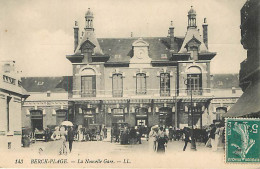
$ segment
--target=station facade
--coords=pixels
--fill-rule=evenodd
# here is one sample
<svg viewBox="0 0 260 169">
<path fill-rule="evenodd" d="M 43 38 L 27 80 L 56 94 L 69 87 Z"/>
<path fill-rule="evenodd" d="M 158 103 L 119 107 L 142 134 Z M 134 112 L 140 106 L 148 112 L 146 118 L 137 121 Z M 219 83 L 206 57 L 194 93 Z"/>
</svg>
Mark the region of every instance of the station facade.
<svg viewBox="0 0 260 169">
<path fill-rule="evenodd" d="M 217 107 L 224 107 L 225 112 L 230 107 L 216 103 L 212 107 L 212 100 L 215 99 L 217 103 L 221 97 L 214 97 L 214 90 L 211 85 L 214 80 L 210 72 L 210 63 L 217 53 L 208 50 L 208 26 L 206 17 L 202 24 L 202 37 L 197 25 L 196 12 L 192 7 L 188 13 L 188 20 L 187 31 L 184 37 L 175 36 L 172 21 L 169 28 L 167 37 L 141 37 L 113 38 L 96 38 L 93 25 L 94 20 L 94 16 L 90 9 L 85 13 L 85 25 L 84 30 L 81 35 L 77 22 L 75 22 L 74 33 L 74 53 L 65 57 L 72 63 L 73 76 L 59 77 L 27 77 L 23 78 L 23 86 L 30 91 L 31 97 L 23 104 L 23 125 L 35 128 L 39 123 L 41 129 L 49 125 L 57 125 L 63 120 L 69 120 L 78 125 L 87 126 L 91 124 L 102 124 L 109 127 L 114 123 L 119 122 L 125 122 L 132 126 L 140 125 L 151 126 L 156 125 L 173 126 L 180 128 L 194 124 L 199 128 L 205 125 L 211 124 L 215 118 L 209 118 L 210 114 L 217 111 Z M 227 97 L 223 95 L 222 101 L 226 102 Z M 235 100 L 239 97 L 233 95 Z"/>
</svg>

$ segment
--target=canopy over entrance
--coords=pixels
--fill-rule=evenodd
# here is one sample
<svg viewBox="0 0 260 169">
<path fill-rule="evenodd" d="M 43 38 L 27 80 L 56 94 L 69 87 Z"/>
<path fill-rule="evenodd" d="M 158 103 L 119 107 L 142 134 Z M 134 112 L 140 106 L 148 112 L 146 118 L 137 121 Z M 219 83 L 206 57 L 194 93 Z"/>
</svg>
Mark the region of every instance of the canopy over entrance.
<svg viewBox="0 0 260 169">
<path fill-rule="evenodd" d="M 239 99 L 235 105 L 223 116 L 225 117 L 239 117 L 244 116 L 249 114 L 258 113 L 260 112 L 260 81 L 257 82 L 252 84 L 247 88 L 243 94 Z"/>
</svg>

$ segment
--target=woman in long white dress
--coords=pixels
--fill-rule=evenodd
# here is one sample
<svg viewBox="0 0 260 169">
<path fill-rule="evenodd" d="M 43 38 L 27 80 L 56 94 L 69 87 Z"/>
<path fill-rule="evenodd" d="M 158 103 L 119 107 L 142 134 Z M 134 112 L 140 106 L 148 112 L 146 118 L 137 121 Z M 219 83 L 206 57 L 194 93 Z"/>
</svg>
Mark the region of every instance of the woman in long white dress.
<svg viewBox="0 0 260 169">
<path fill-rule="evenodd" d="M 61 127 L 60 130 L 60 149 L 59 154 L 62 155 L 62 154 L 67 155 L 67 152 L 66 139 L 67 132 L 64 127 Z"/>
<path fill-rule="evenodd" d="M 158 129 L 157 126 L 153 126 L 151 129 L 150 133 L 149 134 L 149 151 L 152 152 L 156 152 L 157 150 L 157 140 L 158 132 L 157 134 Z"/>
<path fill-rule="evenodd" d="M 84 137 L 83 139 L 83 129 L 81 125 L 79 125 L 78 130 L 78 139 L 79 137 L 78 141 L 83 141 Z"/>
<path fill-rule="evenodd" d="M 215 139 L 212 143 L 212 149 L 213 151 L 217 151 L 218 149 L 219 143 L 220 133 L 220 129 L 218 126 L 215 133 Z"/>
</svg>

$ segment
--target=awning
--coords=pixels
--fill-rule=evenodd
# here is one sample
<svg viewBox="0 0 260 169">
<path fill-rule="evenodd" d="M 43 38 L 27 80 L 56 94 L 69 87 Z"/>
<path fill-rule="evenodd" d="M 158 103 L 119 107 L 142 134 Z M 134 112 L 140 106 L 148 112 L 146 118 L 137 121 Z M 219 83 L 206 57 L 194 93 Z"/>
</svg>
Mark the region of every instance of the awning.
<svg viewBox="0 0 260 169">
<path fill-rule="evenodd" d="M 206 97 L 200 96 L 202 97 L 194 96 L 193 95 L 192 101 L 195 102 L 207 102 L 213 98 L 211 97 Z M 190 97 L 185 96 L 187 97 L 178 97 L 178 99 L 179 99 L 183 102 L 191 102 L 191 97 L 189 96 Z"/>
<path fill-rule="evenodd" d="M 236 104 L 230 108 L 230 109 L 227 113 L 222 116 L 227 117 L 239 117 L 250 114 L 260 112 L 260 81 L 250 85 L 245 91 L 242 95 L 238 100 Z"/>
</svg>

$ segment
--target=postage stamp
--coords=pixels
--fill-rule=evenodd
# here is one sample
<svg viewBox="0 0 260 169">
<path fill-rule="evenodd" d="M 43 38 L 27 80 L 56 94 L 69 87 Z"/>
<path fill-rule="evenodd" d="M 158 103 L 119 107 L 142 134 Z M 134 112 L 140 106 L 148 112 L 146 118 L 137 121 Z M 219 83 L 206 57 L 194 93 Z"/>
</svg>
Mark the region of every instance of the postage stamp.
<svg viewBox="0 0 260 169">
<path fill-rule="evenodd" d="M 260 161 L 260 135 L 259 133 L 260 119 L 240 118 L 227 118 L 226 121 L 226 150 L 225 155 L 227 164 L 228 163 L 259 163 Z"/>
</svg>

